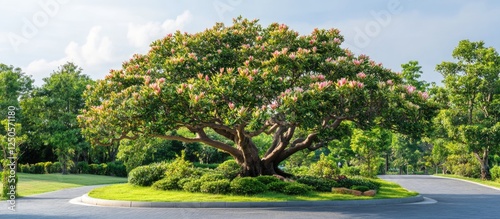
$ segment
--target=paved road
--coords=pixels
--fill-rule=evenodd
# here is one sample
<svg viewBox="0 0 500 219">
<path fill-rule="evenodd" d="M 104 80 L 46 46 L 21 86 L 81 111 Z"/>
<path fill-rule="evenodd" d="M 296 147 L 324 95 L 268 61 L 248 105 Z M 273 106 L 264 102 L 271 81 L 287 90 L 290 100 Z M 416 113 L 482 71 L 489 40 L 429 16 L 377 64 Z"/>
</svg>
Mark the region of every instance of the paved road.
<svg viewBox="0 0 500 219">
<path fill-rule="evenodd" d="M 260 219 L 275 218 L 291 219 L 300 218 L 308 219 L 313 218 L 431 218 L 500 218 L 500 191 L 460 181 L 429 176 L 384 176 L 385 179 L 396 182 L 411 190 L 417 191 L 426 197 L 436 200 L 438 203 L 416 204 L 404 204 L 369 206 L 350 206 L 294 208 L 219 209 L 182 209 L 124 208 L 88 206 L 77 205 L 69 203 L 70 199 L 80 196 L 94 187 L 85 187 L 43 194 L 18 200 L 17 212 L 8 212 L 6 203 L 0 204 L 0 219 L 81 219 L 85 218 L 100 219 L 144 219 L 165 218 L 186 219 L 191 218 L 214 219 L 237 218 L 256 218 Z"/>
</svg>

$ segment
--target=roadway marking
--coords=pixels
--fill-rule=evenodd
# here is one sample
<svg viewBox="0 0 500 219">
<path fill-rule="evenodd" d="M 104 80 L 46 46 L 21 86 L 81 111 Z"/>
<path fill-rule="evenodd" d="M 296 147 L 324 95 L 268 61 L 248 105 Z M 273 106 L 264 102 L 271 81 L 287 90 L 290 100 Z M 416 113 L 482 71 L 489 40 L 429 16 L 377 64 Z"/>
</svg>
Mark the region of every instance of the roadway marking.
<svg viewBox="0 0 500 219">
<path fill-rule="evenodd" d="M 424 201 L 413 203 L 409 203 L 407 204 L 414 205 L 430 204 L 434 204 L 438 202 L 437 201 L 433 199 L 425 197 L 423 197 L 424 199 Z"/>
</svg>

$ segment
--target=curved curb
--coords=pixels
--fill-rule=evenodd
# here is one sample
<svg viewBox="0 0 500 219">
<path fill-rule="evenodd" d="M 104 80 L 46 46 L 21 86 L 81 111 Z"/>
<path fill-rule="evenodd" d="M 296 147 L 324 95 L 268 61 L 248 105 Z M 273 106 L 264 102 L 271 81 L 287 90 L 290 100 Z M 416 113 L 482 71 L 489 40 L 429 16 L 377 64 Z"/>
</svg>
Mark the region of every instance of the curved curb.
<svg viewBox="0 0 500 219">
<path fill-rule="evenodd" d="M 461 181 L 470 183 L 478 185 L 484 187 L 499 191 L 500 191 L 500 188 L 495 187 L 479 183 L 463 179 L 453 178 L 452 177 L 440 176 L 430 175 L 433 177 L 445 179 L 449 179 Z"/>
<path fill-rule="evenodd" d="M 106 200 L 89 197 L 87 193 L 81 197 L 81 202 L 86 204 L 98 206 L 117 207 L 142 208 L 261 208 L 284 207 L 313 207 L 336 206 L 350 206 L 373 205 L 402 204 L 420 202 L 424 201 L 424 197 L 420 195 L 412 197 L 395 199 L 356 200 L 340 201 L 296 201 L 274 202 L 151 202 L 129 201 L 124 201 Z"/>
</svg>

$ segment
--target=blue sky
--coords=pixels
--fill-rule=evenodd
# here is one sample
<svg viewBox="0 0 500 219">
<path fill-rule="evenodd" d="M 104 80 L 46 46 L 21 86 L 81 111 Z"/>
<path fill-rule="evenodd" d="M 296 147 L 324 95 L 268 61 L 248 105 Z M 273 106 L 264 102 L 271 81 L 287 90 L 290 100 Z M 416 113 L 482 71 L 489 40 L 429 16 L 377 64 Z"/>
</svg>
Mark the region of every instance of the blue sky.
<svg viewBox="0 0 500 219">
<path fill-rule="evenodd" d="M 67 61 L 71 61 L 83 68 L 83 72 L 95 79 L 101 79 L 112 69 L 119 68 L 122 62 L 128 59 L 135 53 L 146 53 L 150 42 L 176 30 L 191 32 L 198 32 L 210 27 L 219 22 L 230 24 L 233 18 L 240 15 L 251 19 L 258 18 L 264 27 L 273 22 L 285 23 L 302 34 L 308 34 L 315 28 L 338 28 L 345 37 L 344 46 L 359 54 L 367 54 L 373 59 L 396 71 L 401 71 L 400 64 L 416 59 L 422 67 L 424 80 L 439 83 L 442 78 L 440 74 L 434 71 L 436 64 L 452 60 L 451 53 L 460 40 L 467 39 L 474 41 L 482 40 L 489 46 L 500 49 L 500 2 L 492 0 L 478 0 L 474 1 L 458 0 L 367 0 L 363 1 L 335 0 L 328 1 L 318 0 L 301 1 L 229 0 L 144 1 L 52 0 L 40 0 L 24 1 L 0 0 L 0 62 L 22 68 L 25 73 L 32 75 L 37 85 L 42 85 L 42 80 Z"/>
</svg>

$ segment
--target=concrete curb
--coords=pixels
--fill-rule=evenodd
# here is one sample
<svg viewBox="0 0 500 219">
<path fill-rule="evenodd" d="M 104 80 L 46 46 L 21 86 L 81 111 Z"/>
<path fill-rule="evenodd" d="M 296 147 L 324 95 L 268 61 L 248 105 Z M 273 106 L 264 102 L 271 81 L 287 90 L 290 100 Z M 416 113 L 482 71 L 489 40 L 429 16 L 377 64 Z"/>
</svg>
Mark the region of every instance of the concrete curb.
<svg viewBox="0 0 500 219">
<path fill-rule="evenodd" d="M 471 181 L 467 181 L 469 180 L 455 178 L 443 176 L 439 176 L 431 175 L 433 177 L 445 179 L 449 179 L 461 181 L 470 183 L 474 184 L 488 188 L 493 189 L 499 191 L 500 191 L 500 189 L 495 187 L 479 183 Z"/>
<path fill-rule="evenodd" d="M 395 199 L 356 200 L 342 201 L 297 201 L 275 202 L 150 202 L 128 201 L 123 201 L 107 200 L 92 198 L 86 194 L 81 197 L 81 202 L 86 204 L 98 206 L 117 207 L 142 208 L 264 208 L 287 207 L 313 207 L 336 206 L 351 206 L 374 205 L 403 204 L 420 202 L 424 201 L 424 197 L 420 195 L 412 197 Z"/>
</svg>

